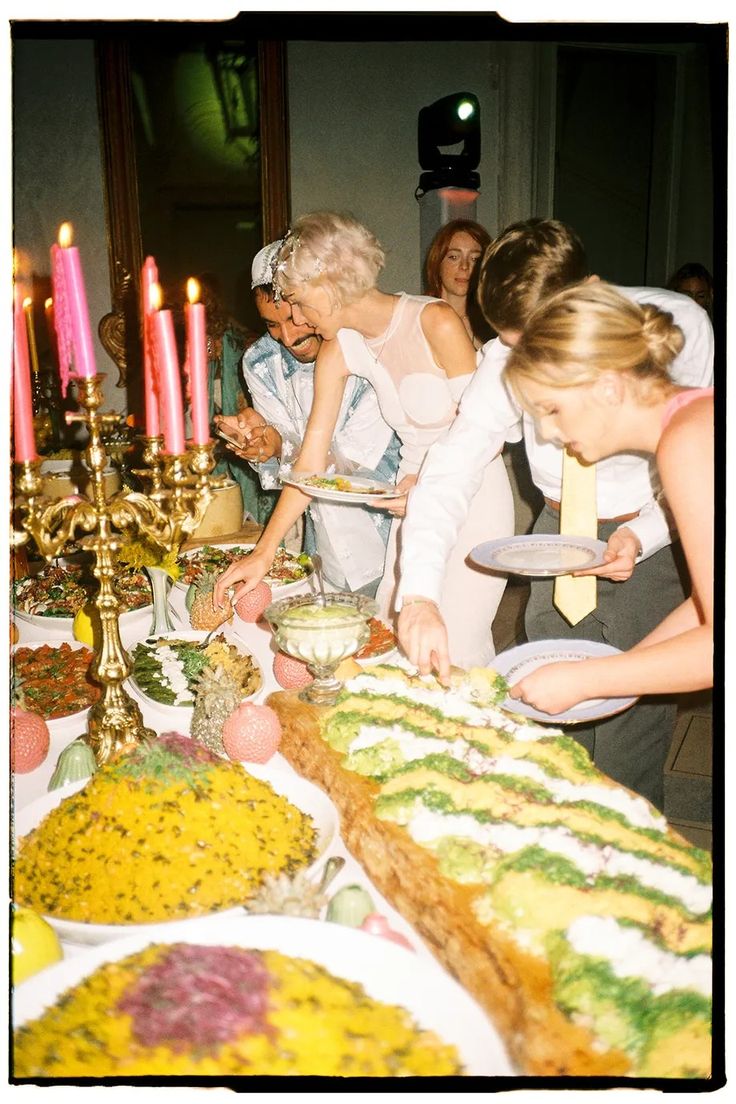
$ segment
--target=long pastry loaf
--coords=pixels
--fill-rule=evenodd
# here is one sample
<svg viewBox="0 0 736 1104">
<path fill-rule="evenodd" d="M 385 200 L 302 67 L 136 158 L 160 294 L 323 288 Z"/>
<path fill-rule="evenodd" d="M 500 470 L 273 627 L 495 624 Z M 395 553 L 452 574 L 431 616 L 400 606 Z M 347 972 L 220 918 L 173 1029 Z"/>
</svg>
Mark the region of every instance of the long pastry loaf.
<svg viewBox="0 0 736 1104">
<path fill-rule="evenodd" d="M 414 927 L 441 961 L 477 999 L 497 1025 L 520 1072 L 545 1076 L 708 1077 L 710 1068 L 710 857 L 673 833 L 652 805 L 599 774 L 582 748 L 563 734 L 515 719 L 495 708 L 492 679 L 473 671 L 447 691 L 432 679 L 419 679 L 398 668 L 376 667 L 348 681 L 337 705 L 325 710 L 306 705 L 293 693 L 277 693 L 268 700 L 283 722 L 282 752 L 300 773 L 323 788 L 340 810 L 342 838 L 379 889 Z"/>
</svg>

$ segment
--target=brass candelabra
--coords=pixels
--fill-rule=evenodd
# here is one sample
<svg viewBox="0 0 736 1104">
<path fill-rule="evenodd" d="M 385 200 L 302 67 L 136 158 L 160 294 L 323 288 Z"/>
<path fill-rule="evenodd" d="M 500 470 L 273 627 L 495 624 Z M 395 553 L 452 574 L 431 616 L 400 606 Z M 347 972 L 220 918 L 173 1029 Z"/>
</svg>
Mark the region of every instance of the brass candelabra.
<svg viewBox="0 0 736 1104">
<path fill-rule="evenodd" d="M 139 472 L 151 484 L 149 492 L 123 492 L 107 496 L 104 475 L 108 457 L 102 441 L 102 429 L 118 420 L 118 415 L 100 413 L 102 374 L 78 381 L 80 413 L 67 418 L 85 422 L 90 436 L 85 455 L 91 478 L 86 496 L 70 495 L 53 502 L 41 494 L 40 460 L 21 462 L 16 485 L 24 500 L 21 507 L 23 532 L 13 533 L 14 544 L 22 544 L 31 536 L 47 561 L 59 556 L 72 541 L 94 555 L 93 572 L 99 584 L 94 601 L 100 616 L 101 632 L 90 674 L 104 688 L 102 698 L 90 708 L 86 737 L 100 765 L 126 747 L 152 738 L 155 734 L 144 726 L 140 708 L 122 687 L 132 668 L 121 641 L 119 626 L 120 601 L 111 584 L 119 568 L 115 553 L 138 532 L 167 552 L 179 547 L 183 539 L 198 526 L 220 480 L 211 476 L 215 465 L 212 445 L 194 446 L 182 455 L 163 454 L 161 438 L 145 438 L 144 462 L 150 466 Z"/>
</svg>

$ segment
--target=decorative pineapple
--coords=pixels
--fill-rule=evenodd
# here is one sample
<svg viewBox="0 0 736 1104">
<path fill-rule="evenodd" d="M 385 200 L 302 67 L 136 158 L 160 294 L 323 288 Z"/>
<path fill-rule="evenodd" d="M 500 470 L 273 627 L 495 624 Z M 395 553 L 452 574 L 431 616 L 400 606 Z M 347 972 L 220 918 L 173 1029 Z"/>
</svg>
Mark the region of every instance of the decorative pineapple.
<svg viewBox="0 0 736 1104">
<path fill-rule="evenodd" d="M 186 605 L 190 615 L 190 622 L 193 629 L 209 631 L 216 628 L 232 618 L 234 611 L 229 598 L 225 599 L 225 604 L 221 609 L 214 606 L 213 599 L 213 594 L 217 576 L 213 573 L 204 572 L 188 589 L 186 597 Z"/>
<path fill-rule="evenodd" d="M 318 919 L 328 900 L 326 890 L 329 884 L 344 865 L 345 860 L 340 856 L 333 856 L 328 860 L 320 880 L 316 882 L 310 879 L 309 871 L 301 870 L 291 877 L 287 874 L 270 875 L 265 878 L 258 893 L 246 903 L 246 908 L 249 913 L 264 914 L 280 914 Z"/>
<path fill-rule="evenodd" d="M 206 666 L 197 678 L 194 689 L 195 699 L 190 732 L 192 738 L 202 743 L 212 751 L 221 756 L 225 756 L 222 733 L 224 723 L 240 703 L 242 696 L 242 689 L 221 665 L 213 667 Z"/>
</svg>

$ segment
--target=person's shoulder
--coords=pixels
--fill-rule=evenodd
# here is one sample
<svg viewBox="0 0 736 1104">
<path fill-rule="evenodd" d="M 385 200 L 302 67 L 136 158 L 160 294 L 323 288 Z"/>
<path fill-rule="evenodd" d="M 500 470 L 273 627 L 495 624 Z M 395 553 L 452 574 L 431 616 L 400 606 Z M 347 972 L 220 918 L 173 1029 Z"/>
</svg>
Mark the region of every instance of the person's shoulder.
<svg viewBox="0 0 736 1104">
<path fill-rule="evenodd" d="M 696 457 L 701 460 L 712 453 L 713 445 L 714 405 L 713 394 L 706 393 L 698 396 L 696 400 L 685 403 L 675 410 L 662 434 L 657 452 L 658 463 L 670 459 L 678 464 L 682 463 L 683 458 Z"/>
<path fill-rule="evenodd" d="M 243 363 L 244 367 L 252 367 L 261 362 L 269 358 L 280 355 L 284 350 L 269 334 L 264 334 L 246 349 L 243 355 Z"/>
<path fill-rule="evenodd" d="M 452 306 L 443 300 L 424 297 L 425 301 L 421 311 L 421 323 L 426 333 L 430 333 L 434 335 L 450 335 L 458 333 L 460 328 L 464 334 L 465 329 L 459 316 Z"/>
<path fill-rule="evenodd" d="M 661 310 L 671 313 L 678 324 L 685 320 L 690 326 L 711 326 L 710 320 L 706 311 L 689 296 L 665 288 L 643 287 L 616 287 L 619 292 L 639 304 L 651 304 Z"/>
</svg>

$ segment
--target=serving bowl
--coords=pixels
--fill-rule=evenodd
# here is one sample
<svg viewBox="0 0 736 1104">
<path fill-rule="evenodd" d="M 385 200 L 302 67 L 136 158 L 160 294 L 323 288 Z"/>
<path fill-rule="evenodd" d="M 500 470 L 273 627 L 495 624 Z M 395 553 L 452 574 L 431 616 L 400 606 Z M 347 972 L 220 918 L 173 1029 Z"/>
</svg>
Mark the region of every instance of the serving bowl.
<svg viewBox="0 0 736 1104">
<path fill-rule="evenodd" d="M 108 945 L 91 948 L 48 968 L 16 988 L 13 998 L 13 1022 L 17 1029 L 36 1019 L 68 990 L 87 978 L 102 964 L 119 960 L 150 945 L 178 942 L 213 947 L 238 947 L 256 950 L 272 950 L 323 966 L 335 977 L 359 984 L 372 999 L 404 1008 L 420 1028 L 435 1032 L 443 1043 L 456 1045 L 465 1074 L 480 1076 L 509 1076 L 515 1073 L 498 1033 L 475 1000 L 428 955 L 419 956 L 380 937 L 337 924 L 317 920 L 280 916 L 248 916 L 241 918 L 191 920 L 150 929 Z"/>
<path fill-rule="evenodd" d="M 370 631 L 368 622 L 376 614 L 377 604 L 366 596 L 343 593 L 327 593 L 323 599 L 310 594 L 288 597 L 271 604 L 265 611 L 264 615 L 271 625 L 279 648 L 288 654 L 305 662 L 315 679 L 300 692 L 300 698 L 311 703 L 323 705 L 333 704 L 342 685 L 335 677 L 334 672 L 341 661 L 357 652 L 369 639 Z"/>
<path fill-rule="evenodd" d="M 160 701 L 148 692 L 136 677 L 134 668 L 129 683 L 132 690 L 143 703 L 163 712 L 170 719 L 172 724 L 185 726 L 189 723 L 194 705 L 194 695 L 187 704 L 174 704 Z M 201 630 L 177 630 L 148 637 L 140 641 L 129 650 L 131 661 L 134 665 L 136 648 L 160 641 L 183 641 L 201 645 L 210 634 Z M 259 676 L 259 685 L 252 693 L 245 696 L 242 700 L 250 700 L 263 688 L 263 673 L 260 665 L 249 649 L 243 646 L 237 638 L 227 632 L 224 624 L 221 629 L 216 630 L 212 635 L 212 639 L 222 636 L 227 644 L 232 645 L 244 659 L 250 659 Z"/>
<path fill-rule="evenodd" d="M 250 770 L 251 765 L 243 762 L 242 767 L 256 779 L 268 782 L 274 791 L 312 819 L 316 832 L 316 852 L 311 862 L 300 869 L 314 875 L 315 880 L 329 850 L 334 844 L 339 832 L 339 818 L 336 808 L 320 788 L 290 772 L 275 770 L 271 773 L 261 770 Z M 149 923 L 112 924 L 77 921 L 45 914 L 45 919 L 52 925 L 62 941 L 75 945 L 95 945 L 108 942 L 126 935 L 145 933 L 151 928 L 162 926 L 168 931 L 175 932 L 189 919 L 165 920 Z M 14 834 L 17 848 L 21 839 L 40 825 L 46 816 L 64 802 L 74 798 L 88 783 L 88 779 L 81 782 L 68 784 L 50 792 L 18 811 L 14 823 Z M 208 914 L 220 918 L 244 916 L 243 907 L 234 907 Z M 151 845 L 156 844 L 160 830 L 151 826 Z M 161 847 L 167 846 L 162 838 Z"/>
</svg>

